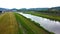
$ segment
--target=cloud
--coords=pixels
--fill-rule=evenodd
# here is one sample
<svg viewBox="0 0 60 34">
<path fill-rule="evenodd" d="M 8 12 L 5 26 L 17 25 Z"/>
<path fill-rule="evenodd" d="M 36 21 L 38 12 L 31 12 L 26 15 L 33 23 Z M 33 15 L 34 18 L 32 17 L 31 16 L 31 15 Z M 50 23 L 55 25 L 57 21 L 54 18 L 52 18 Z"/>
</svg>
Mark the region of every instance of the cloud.
<svg viewBox="0 0 60 34">
<path fill-rule="evenodd" d="M 30 8 L 43 7 L 51 7 L 60 6 L 60 1 L 58 0 L 0 0 L 0 7 L 9 8 Z"/>
</svg>

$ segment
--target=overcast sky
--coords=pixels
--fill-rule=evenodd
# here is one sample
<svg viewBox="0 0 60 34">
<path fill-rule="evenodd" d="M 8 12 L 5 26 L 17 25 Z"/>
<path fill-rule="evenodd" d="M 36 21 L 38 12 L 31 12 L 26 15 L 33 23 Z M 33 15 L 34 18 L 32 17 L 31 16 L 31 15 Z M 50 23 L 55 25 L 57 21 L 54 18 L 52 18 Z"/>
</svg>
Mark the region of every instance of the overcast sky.
<svg viewBox="0 0 60 34">
<path fill-rule="evenodd" d="M 60 0 L 0 0 L 0 7 L 7 8 L 37 8 L 38 6 L 38 8 L 51 7 L 60 6 Z"/>
</svg>

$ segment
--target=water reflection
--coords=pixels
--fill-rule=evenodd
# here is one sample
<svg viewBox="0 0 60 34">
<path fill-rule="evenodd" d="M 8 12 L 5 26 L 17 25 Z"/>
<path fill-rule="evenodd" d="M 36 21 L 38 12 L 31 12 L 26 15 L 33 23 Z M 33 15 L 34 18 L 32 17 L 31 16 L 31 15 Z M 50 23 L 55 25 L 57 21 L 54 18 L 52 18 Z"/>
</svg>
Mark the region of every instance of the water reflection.
<svg viewBox="0 0 60 34">
<path fill-rule="evenodd" d="M 60 34 L 60 22 L 56 21 L 54 21 L 44 18 L 36 16 L 33 15 L 20 13 L 22 15 L 28 18 L 29 18 L 34 21 L 38 23 L 43 27 L 48 30 L 53 32 L 57 34 Z"/>
</svg>

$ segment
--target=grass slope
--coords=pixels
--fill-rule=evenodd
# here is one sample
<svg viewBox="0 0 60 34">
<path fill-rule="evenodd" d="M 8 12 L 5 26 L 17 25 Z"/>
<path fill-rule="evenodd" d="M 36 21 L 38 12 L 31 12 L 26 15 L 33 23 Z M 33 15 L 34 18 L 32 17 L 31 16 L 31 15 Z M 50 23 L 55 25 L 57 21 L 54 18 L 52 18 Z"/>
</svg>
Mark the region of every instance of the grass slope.
<svg viewBox="0 0 60 34">
<path fill-rule="evenodd" d="M 60 16 L 54 15 L 49 15 L 36 12 L 37 13 L 33 12 L 26 12 L 26 13 L 38 16 L 46 18 L 53 20 L 60 21 Z"/>
<path fill-rule="evenodd" d="M 30 20 L 19 14 L 15 13 L 14 13 L 16 18 L 18 22 L 19 24 L 20 22 L 20 26 L 21 25 L 23 30 L 25 34 L 54 34 L 45 30 L 40 26 L 38 26 L 40 25 Z"/>
</svg>

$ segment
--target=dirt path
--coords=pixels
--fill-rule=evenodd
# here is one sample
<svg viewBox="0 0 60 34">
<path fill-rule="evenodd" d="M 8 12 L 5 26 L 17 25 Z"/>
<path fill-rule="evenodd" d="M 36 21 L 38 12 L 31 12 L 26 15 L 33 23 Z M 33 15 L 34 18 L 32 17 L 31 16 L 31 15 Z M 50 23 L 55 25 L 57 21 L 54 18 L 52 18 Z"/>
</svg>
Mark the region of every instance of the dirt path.
<svg viewBox="0 0 60 34">
<path fill-rule="evenodd" d="M 8 12 L 10 13 L 6 13 L 1 16 L 0 17 L 0 34 L 18 34 L 18 28 L 19 28 L 16 20 L 14 15 L 12 14 L 14 13 Z"/>
</svg>

